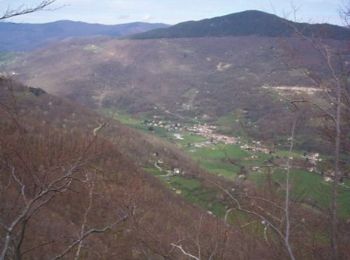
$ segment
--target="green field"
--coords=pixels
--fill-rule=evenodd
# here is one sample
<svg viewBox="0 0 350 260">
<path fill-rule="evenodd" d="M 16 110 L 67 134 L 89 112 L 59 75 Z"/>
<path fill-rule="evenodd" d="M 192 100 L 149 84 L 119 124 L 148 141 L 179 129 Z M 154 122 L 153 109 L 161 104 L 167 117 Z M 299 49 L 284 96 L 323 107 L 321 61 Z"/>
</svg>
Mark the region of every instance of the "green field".
<svg viewBox="0 0 350 260">
<path fill-rule="evenodd" d="M 169 189 L 173 191 L 180 196 L 183 196 L 186 200 L 207 210 L 211 212 L 217 216 L 222 217 L 225 215 L 225 205 L 220 202 L 217 198 L 218 191 L 203 186 L 200 181 L 194 179 L 181 176 L 166 176 L 166 171 L 160 171 L 155 168 L 146 168 L 145 170 L 150 173 L 158 177 Z"/>
<path fill-rule="evenodd" d="M 151 132 L 143 122 L 148 118 L 136 118 L 122 112 L 103 111 L 104 114 L 112 116 L 124 124 L 149 133 L 152 133 L 177 145 L 205 170 L 224 178 L 234 181 L 238 175 L 243 174 L 250 180 L 259 186 L 264 184 L 266 178 L 264 166 L 271 157 L 271 155 L 258 152 L 247 151 L 240 148 L 240 145 L 227 145 L 220 143 L 212 143 L 208 142 L 207 138 L 182 130 L 177 133 L 181 135 L 181 139 L 174 138 L 174 134 L 161 127 L 155 127 Z M 331 197 L 331 184 L 324 181 L 322 176 L 302 170 L 292 169 L 291 171 L 292 193 L 293 199 L 304 203 L 322 211 L 326 211 L 330 204 Z M 162 179 L 171 190 L 177 191 L 181 191 L 180 195 L 187 199 L 187 200 L 208 210 L 219 216 L 223 216 L 226 208 L 216 200 L 216 193 L 201 186 L 201 183 L 197 180 L 178 176 L 165 178 L 157 169 L 149 168 L 148 171 Z M 350 187 L 339 187 L 339 213 L 341 217 L 346 218 L 350 217 Z M 303 153 L 296 151 L 290 152 L 283 150 L 276 150 L 274 156 L 282 158 L 291 157 L 295 159 L 303 159 Z M 279 168 L 274 168 L 272 176 L 274 180 L 281 183 L 285 182 L 285 175 L 286 171 Z M 222 126 L 233 123 L 234 117 L 223 117 L 218 120 L 219 124 Z M 250 169 L 254 167 L 259 167 L 259 172 L 254 172 Z M 248 140 L 244 136 L 241 140 Z M 207 141 L 205 146 L 200 145 Z"/>
</svg>

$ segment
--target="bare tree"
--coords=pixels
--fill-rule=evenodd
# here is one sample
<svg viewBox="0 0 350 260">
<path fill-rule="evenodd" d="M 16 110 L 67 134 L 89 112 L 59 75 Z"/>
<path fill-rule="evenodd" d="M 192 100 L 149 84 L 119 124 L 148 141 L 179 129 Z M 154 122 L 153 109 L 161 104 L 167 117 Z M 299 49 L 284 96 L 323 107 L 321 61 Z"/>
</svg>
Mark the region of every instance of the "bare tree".
<svg viewBox="0 0 350 260">
<path fill-rule="evenodd" d="M 262 206 L 254 205 L 256 207 L 245 207 L 241 202 L 242 198 L 240 199 L 232 192 L 228 189 L 220 185 L 221 184 L 214 183 L 217 187 L 225 193 L 232 202 L 233 206 L 228 209 L 226 213 L 227 215 L 235 211 L 243 213 L 260 221 L 260 222 L 264 227 L 264 237 L 267 243 L 269 242 L 268 240 L 267 233 L 268 229 L 272 230 L 282 242 L 287 252 L 290 259 L 294 260 L 295 258 L 290 242 L 289 234 L 290 230 L 290 226 L 285 224 L 281 226 L 281 220 L 280 216 L 272 214 L 266 206 L 266 208 Z M 287 213 L 286 208 L 277 204 L 271 200 L 261 197 L 253 197 L 246 194 L 245 199 L 249 199 L 250 205 L 254 204 L 254 201 L 262 201 L 268 203 L 272 208 L 276 208 L 281 212 Z M 284 206 L 289 207 L 289 203 Z M 246 227 L 246 224 L 240 227 Z M 251 224 L 249 222 L 247 225 Z"/>
<path fill-rule="evenodd" d="M 90 155 L 89 151 L 96 140 L 96 136 L 88 142 L 86 146 L 82 147 L 81 154 L 65 163 L 54 165 L 42 172 L 34 172 L 29 169 L 33 163 L 24 153 L 19 151 L 12 145 L 12 151 L 8 151 L 8 146 L 11 145 L 11 140 L 6 140 L 6 136 L 2 136 L 0 143 L 2 160 L 0 161 L 0 165 L 2 177 L 0 181 L 0 195 L 2 199 L 7 198 L 8 203 L 0 209 L 1 212 L 0 225 L 4 232 L 1 233 L 0 239 L 3 243 L 0 254 L 1 260 L 11 257 L 17 259 L 21 259 L 23 255 L 22 246 L 26 238 L 26 231 L 29 227 L 32 220 L 43 211 L 51 206 L 53 201 L 72 190 L 77 189 L 78 185 L 87 186 L 89 193 L 89 199 L 87 207 L 83 215 L 83 219 L 78 238 L 69 244 L 64 251 L 53 259 L 59 259 L 71 252 L 76 246 L 77 248 L 75 260 L 79 258 L 83 242 L 86 238 L 95 233 L 103 233 L 111 229 L 128 218 L 128 213 L 122 212 L 117 216 L 115 221 L 100 228 L 87 228 L 88 224 L 88 216 L 92 208 L 93 194 L 93 185 L 91 173 L 87 172 L 84 176 L 91 176 L 88 178 L 84 178 L 83 173 L 91 167 L 89 165 L 94 158 Z M 26 150 L 24 139 L 18 138 L 22 140 L 22 149 Z M 53 142 L 51 135 L 49 140 L 44 138 L 43 142 Z M 56 143 L 56 146 L 64 147 L 64 144 Z M 58 140 L 62 139 L 58 136 Z"/>
<path fill-rule="evenodd" d="M 172 251 L 178 255 L 182 255 L 187 257 L 189 259 L 202 260 L 225 259 L 224 255 L 226 250 L 225 247 L 229 245 L 227 245 L 227 237 L 228 225 L 221 226 L 219 219 L 215 219 L 216 224 L 215 228 L 208 223 L 208 219 L 210 221 L 214 220 L 213 215 L 206 213 L 201 213 L 195 226 L 193 232 L 180 235 L 176 242 L 170 243 Z M 211 238 L 208 239 L 208 234 L 209 233 Z"/>
<path fill-rule="evenodd" d="M 342 19 L 345 25 L 346 26 L 350 27 L 350 3 L 349 1 L 343 5 L 340 9 L 340 16 Z"/>
<path fill-rule="evenodd" d="M 4 12 L 0 17 L 0 21 L 3 20 L 18 16 L 24 15 L 40 11 L 44 10 L 44 9 L 53 4 L 57 0 L 46 0 L 42 1 L 38 4 L 34 6 L 30 7 L 25 6 L 23 5 L 13 9 L 10 9 L 10 8 L 4 11 Z"/>
<path fill-rule="evenodd" d="M 203 259 L 202 258 L 202 254 L 201 251 L 202 251 L 200 239 L 200 232 L 202 227 L 203 215 L 201 215 L 199 220 L 198 229 L 196 232 L 196 238 L 194 239 L 197 250 L 197 256 L 194 255 L 186 251 L 181 244 L 181 239 L 179 242 L 175 243 L 171 243 L 171 245 L 172 247 L 177 249 L 184 255 L 192 259 L 199 260 Z M 212 258 L 211 256 L 210 259 Z"/>
<path fill-rule="evenodd" d="M 43 126 L 37 125 L 34 119 L 30 119 L 30 127 L 18 113 L 17 103 L 15 98 L 19 93 L 12 86 L 7 90 L 2 90 L 0 94 L 0 115 L 1 119 L 0 130 L 0 260 L 9 259 L 20 259 L 37 249 L 55 243 L 65 244 L 67 246 L 53 259 L 59 259 L 71 253 L 76 247 L 75 259 L 79 258 L 84 241 L 93 234 L 104 233 L 125 221 L 129 215 L 127 211 L 116 208 L 110 219 L 101 224 L 91 224 L 88 217 L 94 209 L 93 204 L 95 180 L 100 174 L 96 172 L 95 166 L 100 160 L 104 160 L 107 148 L 96 132 L 81 136 L 79 132 L 69 134 Z M 64 196 L 72 196 L 74 192 L 83 198 L 85 193 L 88 193 L 86 210 L 75 208 L 82 217 L 82 222 L 78 233 L 72 241 L 50 241 L 50 237 L 36 241 L 37 245 L 28 240 L 28 232 L 33 229 L 40 233 L 40 230 L 36 229 L 38 221 L 43 222 L 48 221 L 48 217 L 53 205 L 57 206 Z"/>
<path fill-rule="evenodd" d="M 306 103 L 310 104 L 320 112 L 324 123 L 324 127 L 328 129 L 327 136 L 331 139 L 329 140 L 333 145 L 334 149 L 332 163 L 333 161 L 333 172 L 330 177 L 333 179 L 331 195 L 330 214 L 330 227 L 331 249 L 333 259 L 339 259 L 340 255 L 339 251 L 338 208 L 339 186 L 345 176 L 342 170 L 341 163 L 341 156 L 344 151 L 346 144 L 346 132 L 344 128 L 350 122 L 346 122 L 346 116 L 350 111 L 350 93 L 348 77 L 350 76 L 349 67 L 350 50 L 348 44 L 335 45 L 332 41 L 325 39 L 306 37 L 296 28 L 291 24 L 298 38 L 304 41 L 305 46 L 318 55 L 323 68 L 320 72 L 311 67 L 305 67 L 304 72 L 305 76 L 311 80 L 315 86 L 321 90 L 322 102 L 318 102 L 309 98 L 293 99 L 289 101 L 295 105 L 302 103 Z M 299 51 L 291 47 L 291 49 L 294 49 L 293 53 L 289 50 L 291 57 L 294 61 L 301 61 L 302 65 L 308 63 Z M 341 13 L 345 24 L 349 26 L 350 4 L 342 9 Z"/>
<path fill-rule="evenodd" d="M 77 239 L 69 243 L 66 248 L 52 259 L 61 259 L 76 248 L 75 259 L 79 259 L 83 243 L 91 234 L 104 233 L 125 221 L 128 217 L 128 213 L 124 211 L 117 216 L 115 221 L 100 228 L 93 227 L 88 229 L 88 216 L 92 208 L 94 184 L 89 173 L 85 174 L 85 181 L 81 176 L 89 167 L 91 161 L 90 152 L 91 149 L 98 139 L 97 133 L 107 125 L 103 123 L 93 130 L 93 138 L 89 140 L 85 147 L 82 147 L 81 153 L 76 154 L 65 163 L 49 167 L 44 173 L 37 169 L 38 172 L 32 172 L 30 165 L 34 163 L 24 156 L 19 149 L 25 150 L 27 147 L 11 146 L 11 138 L 7 139 L 6 135 L 0 135 L 0 156 L 1 154 L 0 167 L 1 176 L 0 181 L 0 196 L 2 201 L 6 200 L 9 202 L 0 207 L 0 226 L 2 231 L 0 233 L 0 240 L 2 244 L 0 248 L 0 260 L 11 258 L 21 260 L 24 254 L 53 243 L 49 241 L 41 244 L 22 252 L 22 246 L 26 239 L 26 231 L 30 225 L 31 220 L 46 208 L 50 207 L 52 202 L 60 196 L 72 190 L 75 184 L 87 184 L 89 191 L 89 198 L 88 205 L 83 216 L 83 222 Z M 38 135 L 39 139 L 43 139 L 38 132 L 34 132 L 28 133 L 21 121 L 17 109 L 16 100 L 11 80 L 10 86 L 3 100 L 0 100 L 0 112 L 5 114 L 5 119 L 3 127 L 11 126 L 17 136 L 17 140 L 35 139 Z M 31 7 L 23 5 L 13 9 L 9 8 L 0 15 L 0 21 L 11 18 L 41 11 L 52 5 L 57 0 L 44 0 L 36 5 Z M 63 148 L 64 144 L 57 144 L 59 146 Z M 17 198 L 14 202 L 9 198 Z M 53 142 L 48 139 L 43 142 Z M 63 140 L 61 136 L 54 136 Z M 21 145 L 25 146 L 25 142 Z M 12 150 L 8 150 L 10 146 Z"/>
<path fill-rule="evenodd" d="M 293 121 L 290 139 L 289 155 L 288 156 L 286 166 L 286 182 L 285 203 L 284 207 L 285 219 L 285 226 L 284 241 L 289 255 L 292 260 L 296 259 L 295 258 L 290 241 L 291 222 L 290 209 L 290 199 L 291 187 L 290 189 L 291 184 L 290 180 L 291 162 L 291 158 L 294 146 L 295 138 L 296 126 L 297 122 L 297 118 Z"/>
<path fill-rule="evenodd" d="M 255 204 L 256 209 L 245 208 L 236 196 L 226 188 L 216 183 L 214 183 L 218 188 L 228 195 L 229 199 L 233 202 L 234 206 L 228 209 L 225 216 L 225 221 L 227 221 L 228 215 L 235 210 L 246 214 L 255 218 L 259 219 L 264 226 L 264 237 L 267 243 L 268 241 L 267 232 L 270 228 L 280 238 L 291 260 L 295 260 L 296 259 L 293 251 L 290 239 L 291 233 L 291 220 L 290 207 L 291 201 L 290 197 L 291 189 L 290 173 L 291 169 L 291 156 L 294 147 L 296 127 L 298 116 L 293 120 L 290 138 L 288 139 L 290 143 L 288 156 L 286 161 L 285 170 L 285 198 L 284 205 L 281 205 L 267 198 L 252 196 L 244 194 L 242 198 L 249 200 L 251 205 L 254 205 L 256 201 L 265 202 L 271 207 L 282 213 L 283 222 L 279 215 L 275 215 L 268 210 L 270 209 L 256 205 Z"/>
</svg>

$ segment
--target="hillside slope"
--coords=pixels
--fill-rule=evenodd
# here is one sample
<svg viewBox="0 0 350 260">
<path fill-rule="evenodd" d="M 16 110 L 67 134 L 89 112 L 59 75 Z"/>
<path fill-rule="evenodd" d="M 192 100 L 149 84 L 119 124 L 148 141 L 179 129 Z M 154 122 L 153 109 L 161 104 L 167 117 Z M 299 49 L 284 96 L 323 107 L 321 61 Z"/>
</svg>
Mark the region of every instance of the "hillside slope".
<svg viewBox="0 0 350 260">
<path fill-rule="evenodd" d="M 129 158 L 127 150 L 132 148 L 126 147 L 122 140 L 128 135 L 139 141 L 139 145 L 150 147 L 147 140 L 142 141 L 133 131 L 129 133 L 116 128 L 114 121 L 109 123 L 115 137 L 121 135 L 117 139 L 102 129 L 98 137 L 94 136 L 88 128 L 95 122 L 94 113 L 61 99 L 47 94 L 39 89 L 27 88 L 8 80 L 0 79 L 0 114 L 1 118 L 0 129 L 1 176 L 0 181 L 1 192 L 2 202 L 0 209 L 1 215 L 1 224 L 5 226 L 16 218 L 29 200 L 49 188 L 64 172 L 75 164 L 77 158 L 80 163 L 66 183 L 64 178 L 53 187 L 51 200 L 37 201 L 45 204 L 27 214 L 29 221 L 20 221 L 13 231 L 24 240 L 13 239 L 13 244 L 18 243 L 15 251 L 9 251 L 8 256 L 14 255 L 23 256 L 27 259 L 50 258 L 61 253 L 78 238 L 82 227 L 98 229 L 115 222 L 123 217 L 126 218 L 100 234 L 86 237 L 80 253 L 86 259 L 106 258 L 139 259 L 149 258 L 156 259 L 184 259 L 180 251 L 175 250 L 171 245 L 179 240 L 191 244 L 194 232 L 200 238 L 202 255 L 209 256 L 215 253 L 221 259 L 230 259 L 243 256 L 253 258 L 258 255 L 264 259 L 270 259 L 275 254 L 265 249 L 265 243 L 230 226 L 188 203 L 168 190 L 154 177 L 144 173 L 139 164 L 143 164 L 142 159 L 136 163 L 137 154 Z M 77 246 L 66 252 L 69 258 L 77 254 Z M 8 182 L 10 168 L 16 181 Z M 0 231 L 0 242 L 5 240 L 5 230 Z M 205 225 L 206 229 L 198 229 L 198 220 Z M 195 251 L 195 247 L 187 246 L 188 250 Z M 25 185 L 22 190 L 19 185 Z M 248 249 L 254 246 L 254 251 Z M 16 97 L 15 108 L 13 102 Z"/>
<path fill-rule="evenodd" d="M 245 11 L 240 13 L 236 13 L 220 17 L 195 21 L 184 22 L 167 28 L 153 30 L 148 32 L 137 34 L 129 37 L 135 39 L 146 39 L 169 38 L 181 38 L 204 37 L 244 36 L 253 35 L 269 37 L 291 37 L 298 31 L 309 37 L 311 36 L 316 37 L 333 39 L 338 40 L 350 40 L 350 30 L 343 27 L 327 24 L 317 24 L 297 23 L 281 18 L 277 16 L 259 11 Z"/>
<path fill-rule="evenodd" d="M 155 115 L 168 117 L 182 121 L 197 119 L 212 122 L 219 118 L 233 113 L 242 115 L 243 123 L 250 124 L 249 130 L 254 132 L 261 138 L 269 138 L 289 131 L 283 127 L 290 121 L 283 98 L 272 92 L 267 88 L 283 86 L 287 88 L 298 87 L 307 88 L 314 84 L 304 73 L 305 68 L 313 68 L 318 71 L 326 70 L 322 65 L 322 57 L 303 41 L 297 38 L 286 40 L 282 38 L 247 36 L 245 37 L 197 38 L 179 39 L 137 40 L 72 41 L 55 45 L 51 48 L 29 54 L 14 60 L 12 65 L 7 67 L 8 71 L 29 85 L 38 86 L 51 93 L 66 97 L 95 109 L 121 110 L 132 114 Z M 290 47 L 303 51 L 305 59 L 297 64 L 287 64 Z M 334 45 L 341 45 L 341 42 L 330 42 Z"/>
</svg>

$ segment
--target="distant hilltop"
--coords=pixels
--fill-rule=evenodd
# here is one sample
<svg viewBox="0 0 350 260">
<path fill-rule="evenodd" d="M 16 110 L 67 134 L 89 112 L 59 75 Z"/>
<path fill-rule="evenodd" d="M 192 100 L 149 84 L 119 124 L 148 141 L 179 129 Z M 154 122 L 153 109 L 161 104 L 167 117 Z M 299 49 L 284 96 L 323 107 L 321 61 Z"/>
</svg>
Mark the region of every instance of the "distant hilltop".
<svg viewBox="0 0 350 260">
<path fill-rule="evenodd" d="M 15 23 L 5 22 L 0 22 L 0 51 L 28 51 L 44 45 L 47 43 L 60 40 L 71 37 L 109 36 L 118 37 L 143 32 L 154 29 L 169 27 L 166 24 L 137 22 L 124 24 L 114 25 L 91 24 L 82 22 L 78 22 L 65 20 L 66 21 L 59 21 L 50 23 L 40 24 Z"/>
<path fill-rule="evenodd" d="M 227 15 L 210 19 L 206 19 L 199 21 L 193 21 L 185 22 L 166 28 L 161 28 L 130 36 L 134 39 L 178 38 L 211 37 L 238 36 L 247 36 L 252 35 L 272 37 L 290 37 L 297 31 L 302 33 L 306 36 L 312 36 L 320 38 L 327 38 L 337 40 L 346 40 L 350 39 L 350 30 L 344 27 L 328 24 L 319 24 L 297 23 L 290 21 L 268 13 L 252 10 Z"/>
</svg>

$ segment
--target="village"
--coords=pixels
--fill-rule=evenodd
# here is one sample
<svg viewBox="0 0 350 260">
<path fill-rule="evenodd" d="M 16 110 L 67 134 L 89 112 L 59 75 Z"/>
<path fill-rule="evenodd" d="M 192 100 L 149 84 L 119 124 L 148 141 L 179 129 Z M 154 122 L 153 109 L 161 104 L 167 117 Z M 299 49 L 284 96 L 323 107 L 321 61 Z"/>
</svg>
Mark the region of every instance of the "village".
<svg viewBox="0 0 350 260">
<path fill-rule="evenodd" d="M 149 131 L 153 131 L 157 127 L 166 129 L 169 132 L 173 132 L 174 138 L 180 140 L 184 140 L 182 132 L 188 132 L 196 135 L 201 136 L 209 140 L 208 144 L 214 144 L 218 143 L 229 144 L 240 144 L 240 137 L 233 137 L 220 134 L 216 133 L 217 127 L 212 125 L 204 124 L 198 124 L 191 126 L 185 126 L 179 123 L 174 123 L 161 120 L 158 121 L 154 119 L 152 120 L 144 120 L 144 124 L 147 126 Z"/>
<path fill-rule="evenodd" d="M 216 126 L 209 125 L 205 124 L 201 125 L 202 124 L 198 124 L 191 127 L 189 127 L 185 129 L 191 133 L 207 138 L 212 143 L 234 144 L 238 144 L 239 142 L 239 138 L 233 137 L 228 136 L 216 133 L 215 132 L 217 128 Z"/>
<path fill-rule="evenodd" d="M 252 153 L 249 159 L 258 159 L 257 153 L 269 154 L 275 158 L 282 159 L 279 163 L 284 164 L 286 158 L 281 158 L 278 156 L 274 156 L 275 152 L 274 150 L 264 145 L 261 141 L 253 140 L 249 143 L 244 141 L 239 137 L 228 136 L 223 134 L 218 133 L 218 129 L 216 125 L 202 124 L 188 125 L 162 120 L 157 120 L 156 118 L 152 120 L 145 120 L 144 123 L 148 128 L 149 131 L 153 131 L 156 127 L 166 129 L 167 132 L 172 133 L 173 138 L 180 141 L 185 140 L 184 134 L 196 135 L 202 137 L 206 140 L 200 142 L 188 143 L 188 146 L 198 149 L 209 147 L 219 144 L 228 145 L 238 145 L 241 150 Z M 319 153 L 305 153 L 298 159 L 293 157 L 289 157 L 290 161 L 295 161 L 295 168 L 308 166 L 306 168 L 309 172 L 324 175 L 324 181 L 328 182 L 332 181 L 332 174 L 328 173 L 324 174 L 319 172 L 318 165 L 322 160 Z M 178 169 L 175 169 L 172 173 L 168 172 L 168 177 L 172 175 L 179 175 Z M 260 172 L 260 167 L 255 166 L 250 169 L 254 172 Z"/>
<path fill-rule="evenodd" d="M 269 146 L 260 140 L 248 140 L 243 137 L 237 136 L 231 136 L 220 133 L 220 127 L 206 123 L 197 123 L 193 124 L 181 122 L 174 122 L 155 116 L 151 119 L 147 119 L 143 121 L 144 129 L 150 131 L 154 134 L 160 134 L 164 137 L 173 142 L 190 153 L 193 158 L 197 158 L 198 162 L 203 168 L 216 175 L 222 178 L 226 178 L 233 181 L 238 185 L 259 177 L 264 175 L 266 166 L 281 170 L 286 173 L 288 169 L 293 171 L 298 170 L 302 171 L 306 174 L 321 177 L 320 182 L 327 186 L 331 185 L 334 181 L 334 173 L 330 170 L 325 170 L 321 163 L 323 160 L 320 154 L 315 152 L 307 152 L 295 151 L 291 153 L 285 150 Z M 157 171 L 157 176 L 163 180 L 170 188 L 174 193 L 180 196 L 186 196 L 194 190 L 188 191 L 186 182 L 193 182 L 191 174 L 188 168 L 174 167 L 167 165 L 160 154 L 156 154 L 155 158 L 152 158 L 153 166 Z M 349 188 L 346 183 L 341 181 L 340 185 L 346 188 Z M 239 154 L 243 151 L 243 157 L 236 157 L 235 152 Z M 212 214 L 212 211 L 208 210 L 208 214 Z"/>
</svg>

